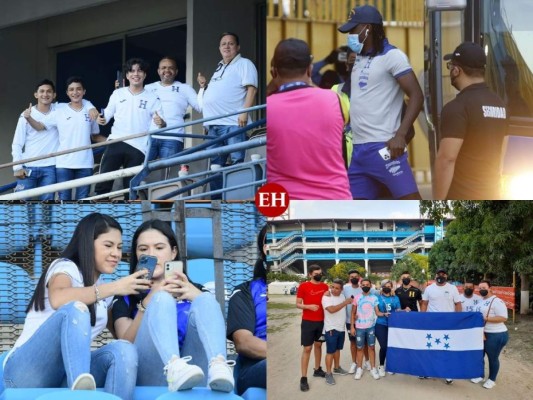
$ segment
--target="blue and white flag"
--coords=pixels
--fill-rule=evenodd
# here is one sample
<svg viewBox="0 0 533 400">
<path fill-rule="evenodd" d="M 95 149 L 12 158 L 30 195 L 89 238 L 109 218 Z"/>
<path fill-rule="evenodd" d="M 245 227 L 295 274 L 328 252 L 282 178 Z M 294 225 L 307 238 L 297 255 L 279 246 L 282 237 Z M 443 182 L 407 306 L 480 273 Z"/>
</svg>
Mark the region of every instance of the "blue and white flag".
<svg viewBox="0 0 533 400">
<path fill-rule="evenodd" d="M 481 312 L 399 312 L 390 314 L 389 321 L 387 360 L 387 371 L 418 376 L 446 378 L 453 379 L 469 379 L 483 376 L 483 333 L 484 321 Z"/>
</svg>

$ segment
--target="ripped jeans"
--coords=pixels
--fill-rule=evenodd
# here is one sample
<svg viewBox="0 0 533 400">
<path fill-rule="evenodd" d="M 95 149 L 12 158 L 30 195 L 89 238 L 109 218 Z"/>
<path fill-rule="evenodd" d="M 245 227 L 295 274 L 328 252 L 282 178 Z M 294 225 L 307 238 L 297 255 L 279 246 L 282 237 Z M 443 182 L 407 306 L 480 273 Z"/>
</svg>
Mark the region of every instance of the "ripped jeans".
<svg viewBox="0 0 533 400">
<path fill-rule="evenodd" d="M 90 348 L 91 342 L 90 314 L 85 304 L 75 301 L 62 306 L 43 323 L 27 342 L 12 351 L 7 360 L 4 369 L 4 382 L 6 388 L 49 388 L 66 386 L 71 387 L 74 381 L 80 374 L 89 372 L 94 376 L 97 387 L 104 387 L 105 391 L 113 394 L 123 399 L 133 399 L 137 370 L 137 354 L 133 345 L 125 341 L 115 341 L 91 352 Z"/>
</svg>

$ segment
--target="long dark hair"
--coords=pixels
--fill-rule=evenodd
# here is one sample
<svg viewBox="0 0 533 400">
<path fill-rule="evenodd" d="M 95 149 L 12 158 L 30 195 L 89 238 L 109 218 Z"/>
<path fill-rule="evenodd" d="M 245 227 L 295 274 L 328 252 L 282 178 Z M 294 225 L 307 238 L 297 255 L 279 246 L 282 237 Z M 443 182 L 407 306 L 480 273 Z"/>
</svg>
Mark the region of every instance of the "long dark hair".
<svg viewBox="0 0 533 400">
<path fill-rule="evenodd" d="M 174 260 L 179 260 L 179 250 L 176 237 L 169 223 L 163 221 L 158 219 L 152 219 L 144 222 L 138 227 L 133 236 L 132 241 L 130 263 L 130 274 L 134 273 L 138 262 L 138 258 L 136 252 L 138 240 L 139 236 L 144 232 L 150 230 L 157 230 L 167 238 L 170 245 L 172 249 L 176 249 L 177 252 Z M 186 267 L 184 264 L 184 272 L 186 275 Z"/>
<path fill-rule="evenodd" d="M 94 242 L 100 235 L 108 232 L 112 229 L 116 229 L 122 233 L 122 229 L 119 223 L 109 215 L 97 213 L 91 213 L 83 218 L 76 227 L 72 237 L 67 246 L 61 254 L 61 257 L 69 260 L 76 264 L 83 278 L 84 287 L 88 287 L 94 285 L 94 274 L 96 267 Z M 49 267 L 42 273 L 33 296 L 28 305 L 26 312 L 30 311 L 32 304 L 35 311 L 43 311 L 45 308 L 45 280 Z M 96 319 L 94 304 L 88 306 L 91 316 L 91 325 L 94 326 Z"/>
<path fill-rule="evenodd" d="M 382 53 L 384 49 L 384 40 L 386 37 L 383 25 L 381 24 L 371 24 L 373 28 L 372 33 L 373 31 L 372 38 L 372 47 L 371 52 L 369 55 L 373 57 L 377 55 Z"/>
<path fill-rule="evenodd" d="M 261 278 L 265 280 L 267 279 L 266 258 L 266 254 L 264 250 L 264 244 L 265 244 L 268 225 L 265 224 L 262 228 L 258 234 L 257 239 L 257 246 L 260 256 L 256 262 L 254 268 L 253 277 L 254 279 Z"/>
</svg>

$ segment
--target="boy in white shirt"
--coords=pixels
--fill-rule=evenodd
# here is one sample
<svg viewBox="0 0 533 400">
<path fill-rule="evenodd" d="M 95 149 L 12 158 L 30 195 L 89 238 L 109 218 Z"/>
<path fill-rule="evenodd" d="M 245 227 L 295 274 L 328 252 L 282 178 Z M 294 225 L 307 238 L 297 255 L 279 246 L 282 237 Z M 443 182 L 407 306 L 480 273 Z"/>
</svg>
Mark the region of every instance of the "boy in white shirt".
<svg viewBox="0 0 533 400">
<path fill-rule="evenodd" d="M 143 59 L 133 58 L 127 61 L 125 66 L 126 76 L 130 86 L 117 89 L 113 92 L 103 113 L 97 120 L 99 125 L 105 125 L 114 116 L 114 122 L 109 140 L 116 139 L 165 127 L 164 115 L 160 99 L 152 92 L 144 89 L 144 82 L 148 65 Z M 122 167 L 127 168 L 142 164 L 146 154 L 148 136 L 132 139 L 107 146 L 101 161 L 100 174 L 117 170 Z M 106 181 L 97 183 L 94 191 L 98 194 L 110 193 L 114 181 Z M 123 187 L 128 188 L 132 177 L 123 178 Z"/>
</svg>

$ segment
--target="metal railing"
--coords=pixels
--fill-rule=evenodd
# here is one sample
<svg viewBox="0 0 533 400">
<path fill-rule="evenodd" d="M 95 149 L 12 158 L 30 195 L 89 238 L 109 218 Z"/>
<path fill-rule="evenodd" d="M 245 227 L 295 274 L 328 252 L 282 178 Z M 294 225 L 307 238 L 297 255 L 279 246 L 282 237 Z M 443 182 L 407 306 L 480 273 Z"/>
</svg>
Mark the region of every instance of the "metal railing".
<svg viewBox="0 0 533 400">
<path fill-rule="evenodd" d="M 155 135 L 162 136 L 204 139 L 213 139 L 208 143 L 204 143 L 186 150 L 179 154 L 186 154 L 167 159 L 150 161 L 146 159 L 143 165 L 118 170 L 69 181 L 13 193 L 0 196 L 0 201 L 15 200 L 21 200 L 59 191 L 71 189 L 86 185 L 134 176 L 144 172 L 149 172 L 188 162 L 247 149 L 265 145 L 267 139 L 257 140 L 250 140 L 237 144 L 220 147 L 216 149 L 206 150 L 211 144 L 222 141 L 230 135 L 219 138 L 207 135 L 171 133 L 166 132 L 172 129 L 182 128 L 242 113 L 265 109 L 267 105 L 259 105 L 233 112 L 208 118 L 204 118 L 143 133 L 134 134 L 124 137 L 90 145 L 84 146 L 9 163 L 1 164 L 0 169 L 39 160 L 84 150 L 102 147 L 136 138 Z M 141 188 L 140 181 L 132 180 L 133 186 L 121 190 L 87 198 L 86 200 L 95 200 L 115 197 Z M 243 130 L 249 130 L 260 125 L 265 124 L 266 120 L 262 119 L 247 126 Z M 249 184 L 258 185 L 265 181 L 260 180 Z M 229 191 L 236 188 L 223 188 L 221 192 Z M 167 181 L 161 181 L 152 183 L 152 185 L 165 183 Z M 203 196 L 209 195 L 211 192 L 204 192 Z M 210 170 L 204 173 L 210 176 Z M 10 188 L 13 184 L 3 186 Z M 258 163 L 264 164 L 264 159 Z M 245 163 L 240 165 L 245 166 L 249 164 Z M 137 197 L 134 192 L 133 197 Z"/>
</svg>

